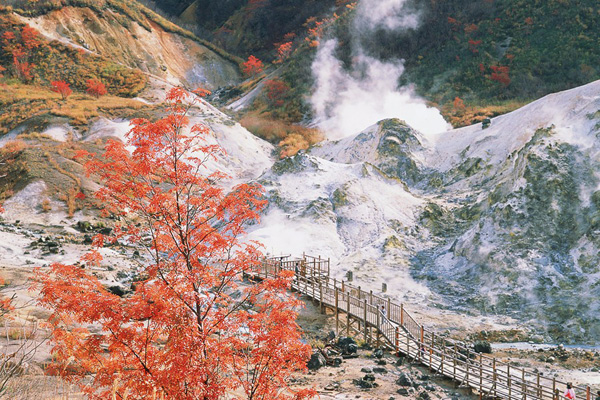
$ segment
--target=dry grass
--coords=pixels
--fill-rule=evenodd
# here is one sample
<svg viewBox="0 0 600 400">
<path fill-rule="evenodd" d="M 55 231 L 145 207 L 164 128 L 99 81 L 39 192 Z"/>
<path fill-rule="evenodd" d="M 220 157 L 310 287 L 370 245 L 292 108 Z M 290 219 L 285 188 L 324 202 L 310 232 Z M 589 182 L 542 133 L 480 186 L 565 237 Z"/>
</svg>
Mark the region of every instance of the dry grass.
<svg viewBox="0 0 600 400">
<path fill-rule="evenodd" d="M 0 116 L 0 134 L 6 133 L 27 119 L 40 115 L 49 114 L 68 118 L 73 125 L 86 125 L 92 119 L 104 114 L 118 113 L 122 110 L 139 111 L 151 107 L 137 100 L 113 96 L 105 96 L 98 98 L 81 93 L 70 96 L 66 101 L 62 101 L 60 95 L 51 91 L 47 88 L 37 86 L 20 84 L 13 84 L 0 87 L 0 108 L 2 112 Z"/>
<path fill-rule="evenodd" d="M 24 400 L 59 400 L 69 399 L 73 400 L 86 398 L 75 386 L 67 383 L 55 376 L 33 375 L 24 375 L 13 379 L 9 383 L 5 393 L 6 398 Z"/>
<path fill-rule="evenodd" d="M 51 204 L 49 199 L 44 199 L 41 204 L 42 212 L 46 213 L 52 210 Z"/>
<path fill-rule="evenodd" d="M 481 122 L 485 119 L 508 113 L 528 104 L 528 101 L 522 101 L 510 100 L 512 101 L 501 102 L 497 104 L 490 104 L 482 106 L 466 104 L 465 107 L 455 107 L 455 103 L 451 102 L 444 105 L 441 110 L 442 114 L 447 121 L 451 123 L 454 128 L 475 124 Z"/>
<path fill-rule="evenodd" d="M 283 121 L 265 117 L 255 114 L 247 114 L 240 122 L 244 127 L 257 136 L 262 138 L 272 143 L 279 145 L 281 158 L 295 155 L 298 151 L 307 149 L 312 145 L 322 141 L 324 138 L 320 130 L 307 128 L 303 126 L 295 124 L 287 123 Z"/>
</svg>

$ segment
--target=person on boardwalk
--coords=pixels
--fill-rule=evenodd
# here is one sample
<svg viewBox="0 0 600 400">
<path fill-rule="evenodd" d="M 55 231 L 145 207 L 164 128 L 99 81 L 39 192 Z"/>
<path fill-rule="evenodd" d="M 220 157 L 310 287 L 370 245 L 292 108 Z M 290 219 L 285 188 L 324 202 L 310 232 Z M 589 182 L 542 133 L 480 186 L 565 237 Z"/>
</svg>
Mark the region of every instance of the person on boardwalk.
<svg viewBox="0 0 600 400">
<path fill-rule="evenodd" d="M 569 400 L 575 400 L 575 393 L 571 383 L 567 383 L 567 386 L 564 395 L 565 398 Z"/>
<path fill-rule="evenodd" d="M 598 390 L 597 393 L 596 399 L 594 400 L 600 400 L 600 390 Z"/>
</svg>

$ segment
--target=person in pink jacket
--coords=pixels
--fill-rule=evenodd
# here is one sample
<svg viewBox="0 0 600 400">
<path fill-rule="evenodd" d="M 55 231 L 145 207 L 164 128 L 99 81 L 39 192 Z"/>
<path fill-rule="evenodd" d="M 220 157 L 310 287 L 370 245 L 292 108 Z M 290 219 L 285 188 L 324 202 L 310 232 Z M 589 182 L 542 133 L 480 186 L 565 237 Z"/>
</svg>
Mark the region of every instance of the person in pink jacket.
<svg viewBox="0 0 600 400">
<path fill-rule="evenodd" d="M 575 393 L 571 383 L 567 383 L 567 387 L 564 394 L 564 397 L 569 400 L 575 400 Z"/>
</svg>

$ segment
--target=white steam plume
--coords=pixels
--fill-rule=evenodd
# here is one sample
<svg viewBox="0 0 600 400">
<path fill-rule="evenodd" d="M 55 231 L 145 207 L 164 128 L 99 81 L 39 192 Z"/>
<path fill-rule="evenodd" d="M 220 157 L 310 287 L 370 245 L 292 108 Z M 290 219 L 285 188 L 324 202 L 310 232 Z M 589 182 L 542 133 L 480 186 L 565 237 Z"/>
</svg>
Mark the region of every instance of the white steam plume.
<svg viewBox="0 0 600 400">
<path fill-rule="evenodd" d="M 416 29 L 419 24 L 419 17 L 416 12 L 408 10 L 406 4 L 406 0 L 362 0 L 358 3 L 357 10 L 357 18 L 354 24 L 359 28 L 363 26 L 370 30 L 381 29 L 386 29 L 392 31 L 399 29 Z"/>
<path fill-rule="evenodd" d="M 335 55 L 337 40 L 331 39 L 322 43 L 319 48 L 312 69 L 315 80 L 315 90 L 311 99 L 315 116 L 315 122 L 318 127 L 325 131 L 330 139 L 337 139 L 357 133 L 383 119 L 390 118 L 404 119 L 409 125 L 426 134 L 441 132 L 447 130 L 449 126 L 437 109 L 430 107 L 408 87 L 398 88 L 398 81 L 404 70 L 403 61 L 383 62 L 367 55 L 360 46 L 360 37 L 355 37 L 352 71 L 346 71 Z M 415 28 L 418 24 L 418 15 L 405 9 L 405 0 L 362 0 L 358 6 L 355 23 L 355 35 L 368 35 L 378 29 L 394 30 Z"/>
</svg>

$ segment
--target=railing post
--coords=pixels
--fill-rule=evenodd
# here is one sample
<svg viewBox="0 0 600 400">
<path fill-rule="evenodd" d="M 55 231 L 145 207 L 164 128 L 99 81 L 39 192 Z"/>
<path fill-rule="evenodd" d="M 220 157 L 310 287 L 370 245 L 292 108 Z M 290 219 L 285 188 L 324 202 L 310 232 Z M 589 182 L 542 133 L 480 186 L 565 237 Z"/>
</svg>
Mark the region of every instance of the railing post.
<svg viewBox="0 0 600 400">
<path fill-rule="evenodd" d="M 336 326 L 336 337 L 339 336 L 339 292 L 337 286 L 336 286 L 334 290 L 335 290 L 335 308 Z"/>
<path fill-rule="evenodd" d="M 443 341 L 442 344 L 441 365 L 440 363 L 440 373 L 443 377 L 444 373 L 444 367 L 446 351 L 445 341 Z"/>
<path fill-rule="evenodd" d="M 552 388 L 553 400 L 558 400 L 558 398 L 556 396 L 556 379 L 557 378 L 553 377 L 553 384 Z"/>
<path fill-rule="evenodd" d="M 470 355 L 470 351 L 467 347 L 467 353 L 465 367 L 466 365 L 466 381 L 468 387 L 469 385 L 469 373 Z"/>
<path fill-rule="evenodd" d="M 363 304 L 364 308 L 363 313 L 364 331 L 364 338 L 365 344 L 367 341 L 367 322 L 368 324 L 367 315 L 367 301 L 365 298 Z"/>
<path fill-rule="evenodd" d="M 401 307 L 400 324 L 403 328 L 404 326 L 404 308 L 403 303 L 401 303 Z"/>
<path fill-rule="evenodd" d="M 406 336 L 406 342 L 407 348 L 406 355 L 407 353 L 407 358 L 409 358 L 411 357 L 410 352 L 410 339 L 408 333 Z"/>
<path fill-rule="evenodd" d="M 538 398 L 541 398 L 542 393 L 540 385 L 540 374 L 538 371 L 537 375 L 536 384 L 537 387 L 536 388 Z"/>
<path fill-rule="evenodd" d="M 498 380 L 496 368 L 496 358 L 493 358 L 492 362 L 493 372 L 493 382 L 494 394 L 494 398 L 498 397 L 497 396 L 497 380 Z"/>
<path fill-rule="evenodd" d="M 370 290 L 369 299 L 369 304 L 373 304 L 373 292 L 374 291 Z"/>
<path fill-rule="evenodd" d="M 419 353 L 419 360 L 422 360 L 422 353 L 424 350 L 424 328 L 421 324 L 420 329 L 420 341 L 418 355 Z"/>
<path fill-rule="evenodd" d="M 342 278 L 341 285 L 341 289 L 342 293 L 345 293 L 345 283 L 343 279 Z"/>
<path fill-rule="evenodd" d="M 395 328 L 395 349 L 397 356 L 399 353 L 399 328 L 397 325 Z"/>
<path fill-rule="evenodd" d="M 429 350 L 430 355 L 429 360 L 430 365 L 430 369 L 433 370 L 433 366 L 432 362 L 433 352 L 435 344 L 435 335 L 432 331 L 431 343 L 430 352 Z"/>
<path fill-rule="evenodd" d="M 376 334 L 377 340 L 377 347 L 380 347 L 381 343 L 380 342 L 381 324 L 381 314 L 377 308 L 376 312 L 377 322 L 377 330 Z"/>
<path fill-rule="evenodd" d="M 589 386 L 587 386 L 586 394 L 586 398 L 587 400 L 591 400 L 591 390 Z"/>
<path fill-rule="evenodd" d="M 457 360 L 457 346 L 455 342 L 454 344 L 454 348 L 453 365 L 453 377 L 456 382 L 456 370 L 457 364 L 456 366 Z"/>
<path fill-rule="evenodd" d="M 525 369 L 521 369 L 522 374 L 522 378 L 521 383 L 522 381 L 522 388 L 523 400 L 526 400 L 527 398 L 527 388 L 525 384 Z"/>
<path fill-rule="evenodd" d="M 347 336 L 350 336 L 350 314 L 351 310 L 350 299 L 350 294 L 351 293 L 347 292 Z"/>
<path fill-rule="evenodd" d="M 319 296 L 320 312 L 322 315 L 323 311 L 323 291 L 322 282 L 323 281 L 319 280 Z"/>
<path fill-rule="evenodd" d="M 312 294 L 312 298 L 314 302 L 315 296 L 315 286 L 314 271 L 314 267 L 311 271 L 311 278 Z"/>
<path fill-rule="evenodd" d="M 482 354 L 480 351 L 479 356 L 479 381 L 479 390 L 480 398 L 482 398 L 483 394 L 483 363 Z"/>
</svg>

